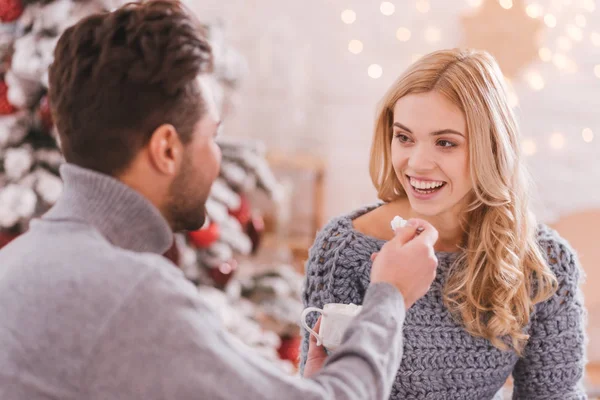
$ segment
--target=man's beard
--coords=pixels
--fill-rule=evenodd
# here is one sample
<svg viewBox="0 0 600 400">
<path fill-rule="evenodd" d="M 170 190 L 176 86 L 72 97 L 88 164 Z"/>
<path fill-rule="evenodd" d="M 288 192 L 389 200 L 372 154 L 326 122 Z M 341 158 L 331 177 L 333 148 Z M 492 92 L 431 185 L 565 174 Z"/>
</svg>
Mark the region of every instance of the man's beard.
<svg viewBox="0 0 600 400">
<path fill-rule="evenodd" d="M 166 206 L 166 211 L 169 222 L 174 232 L 185 231 L 194 231 L 200 229 L 204 224 L 206 217 L 205 205 L 208 197 L 209 189 L 211 185 L 205 182 L 206 189 L 200 186 L 195 180 L 190 158 L 187 155 L 183 161 L 181 170 L 179 174 L 172 183 L 169 189 L 169 195 Z"/>
</svg>

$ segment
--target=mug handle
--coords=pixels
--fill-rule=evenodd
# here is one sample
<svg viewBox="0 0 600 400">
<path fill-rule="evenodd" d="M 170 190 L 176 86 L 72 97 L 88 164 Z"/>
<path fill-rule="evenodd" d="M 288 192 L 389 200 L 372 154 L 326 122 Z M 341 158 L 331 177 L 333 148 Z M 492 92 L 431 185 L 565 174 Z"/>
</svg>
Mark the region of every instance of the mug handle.
<svg viewBox="0 0 600 400">
<path fill-rule="evenodd" d="M 315 331 L 311 328 L 310 328 L 306 322 L 306 318 L 309 313 L 312 312 L 319 312 L 322 316 L 325 312 L 321 309 L 316 307 L 308 307 L 302 312 L 301 321 L 302 326 L 309 332 L 317 338 L 317 346 L 321 346 L 322 341 L 322 337 Z"/>
</svg>

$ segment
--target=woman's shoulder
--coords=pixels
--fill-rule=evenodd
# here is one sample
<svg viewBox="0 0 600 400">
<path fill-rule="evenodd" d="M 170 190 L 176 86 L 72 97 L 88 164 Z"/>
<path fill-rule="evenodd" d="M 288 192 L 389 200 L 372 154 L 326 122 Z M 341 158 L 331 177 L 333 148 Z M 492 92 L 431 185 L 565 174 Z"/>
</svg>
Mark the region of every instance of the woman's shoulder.
<svg viewBox="0 0 600 400">
<path fill-rule="evenodd" d="M 369 260 L 372 253 L 379 250 L 385 241 L 368 235 L 357 229 L 354 225 L 355 220 L 378 208 L 382 204 L 375 204 L 360 208 L 351 212 L 332 218 L 318 233 L 309 253 L 309 263 L 314 262 L 321 264 L 330 259 L 337 258 L 345 259 L 350 258 L 354 260 L 363 258 Z"/>
<path fill-rule="evenodd" d="M 548 265 L 559 280 L 563 279 L 578 280 L 582 272 L 576 251 L 572 247 L 568 241 L 564 238 L 555 230 L 544 224 L 537 225 L 537 241 L 543 254 L 545 257 Z"/>
<path fill-rule="evenodd" d="M 554 294 L 549 298 L 543 302 L 536 305 L 536 320 L 540 321 L 544 321 L 550 318 L 558 318 L 562 315 L 571 315 L 574 321 L 580 321 L 580 316 L 583 309 L 583 302 L 582 291 L 580 286 L 585 277 L 584 273 L 578 258 L 577 254 L 566 239 L 561 236 L 557 231 L 545 225 L 541 224 L 537 228 L 537 240 L 548 266 L 556 278 L 558 285 Z"/>
</svg>

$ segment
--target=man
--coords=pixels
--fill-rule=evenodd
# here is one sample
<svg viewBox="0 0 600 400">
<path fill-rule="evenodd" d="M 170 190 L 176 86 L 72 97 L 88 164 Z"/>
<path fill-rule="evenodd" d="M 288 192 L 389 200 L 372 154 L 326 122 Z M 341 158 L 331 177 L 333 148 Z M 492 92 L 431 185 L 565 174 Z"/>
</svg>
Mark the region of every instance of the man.
<svg viewBox="0 0 600 400">
<path fill-rule="evenodd" d="M 62 197 L 46 215 L 32 223 L 29 231 L 0 251 L 0 399 L 84 399 L 88 400 L 139 399 L 383 399 L 388 397 L 402 354 L 401 326 L 406 308 L 427 291 L 433 279 L 437 262 L 432 249 L 438 233 L 424 221 L 415 221 L 384 246 L 373 263 L 371 284 L 362 311 L 347 331 L 342 346 L 325 361 L 325 350 L 312 342 L 307 368 L 312 376 L 309 380 L 288 376 L 230 340 L 209 308 L 199 299 L 196 288 L 161 254 L 172 245 L 172 231 L 198 229 L 204 222 L 204 204 L 219 170 L 220 152 L 214 140 L 219 123 L 205 73 L 211 71 L 211 48 L 188 14 L 178 4 L 160 0 L 125 7 L 109 13 L 89 17 L 66 31 L 58 42 L 50 73 L 50 98 L 66 163 L 60 168 L 64 183 Z"/>
</svg>

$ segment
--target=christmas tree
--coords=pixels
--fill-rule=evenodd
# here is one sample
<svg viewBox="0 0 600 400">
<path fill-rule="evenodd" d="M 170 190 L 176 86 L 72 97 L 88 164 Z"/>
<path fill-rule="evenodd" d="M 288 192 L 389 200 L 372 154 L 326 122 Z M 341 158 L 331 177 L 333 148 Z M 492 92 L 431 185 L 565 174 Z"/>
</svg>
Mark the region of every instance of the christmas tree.
<svg viewBox="0 0 600 400">
<path fill-rule="evenodd" d="M 166 256 L 183 269 L 185 276 L 198 285 L 201 296 L 214 307 L 229 332 L 256 351 L 287 369 L 293 370 L 292 363 L 279 360 L 278 349 L 284 359 L 294 360 L 297 346 L 282 347 L 281 337 L 297 337 L 296 318 L 302 309 L 299 299 L 301 277 L 290 267 L 277 265 L 259 275 L 246 275 L 237 279 L 235 273 L 238 266 L 237 257 L 249 256 L 258 250 L 264 228 L 261 216 L 252 208 L 248 195 L 254 191 L 263 191 L 274 203 L 282 196 L 281 190 L 266 161 L 264 145 L 252 141 L 219 138 L 223 159 L 221 173 L 211 190 L 207 205 L 207 224 L 200 230 L 186 234 L 177 234 L 174 245 Z M 63 186 L 57 169 L 64 160 L 60 152 L 47 98 L 48 84 L 47 70 L 53 59 L 53 50 L 62 32 L 82 18 L 95 12 L 113 9 L 127 2 L 119 0 L 70 0 L 38 1 L 0 0 L 0 248 L 25 231 L 30 221 L 46 212 L 59 197 Z M 226 45 L 221 23 L 206 25 L 214 52 L 215 66 L 213 76 L 217 97 L 224 119 L 230 114 L 237 88 L 246 68 L 244 60 L 236 51 Z M 265 329 L 265 320 L 272 329 Z"/>
<path fill-rule="evenodd" d="M 74 1 L 68 0 L 41 1 L 0 0 L 0 200 L 0 247 L 27 229 L 30 220 L 46 211 L 57 199 L 63 187 L 58 176 L 58 168 L 63 160 L 57 146 L 47 95 L 48 82 L 47 71 L 53 57 L 53 51 L 60 34 L 67 28 L 85 16 L 95 12 L 114 8 L 119 2 L 106 0 Z"/>
<path fill-rule="evenodd" d="M 298 338 L 297 318 L 303 309 L 300 299 L 302 277 L 291 266 L 275 262 L 271 268 L 261 268 L 259 273 L 246 273 L 239 277 L 234 276 L 239 264 L 236 258 L 241 256 L 246 262 L 245 268 L 252 268 L 246 256 L 256 253 L 260 246 L 264 228 L 262 216 L 252 207 L 249 195 L 256 191 L 262 191 L 276 205 L 284 195 L 283 189 L 278 183 L 265 158 L 266 148 L 262 143 L 250 140 L 230 139 L 226 136 L 217 139 L 223 155 L 219 178 L 213 184 L 206 206 L 208 218 L 204 228 L 188 234 L 177 236 L 175 249 L 171 253 L 188 278 L 198 284 L 201 296 L 209 303 L 214 305 L 228 330 L 246 344 L 291 372 L 297 358 Z M 237 52 L 225 43 L 222 24 L 218 22 L 207 26 L 215 58 L 215 90 L 225 128 L 227 119 L 234 107 L 237 90 L 246 70 L 245 61 Z M 279 362 L 279 357 L 289 362 Z"/>
</svg>

